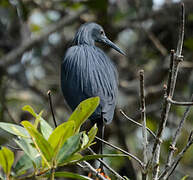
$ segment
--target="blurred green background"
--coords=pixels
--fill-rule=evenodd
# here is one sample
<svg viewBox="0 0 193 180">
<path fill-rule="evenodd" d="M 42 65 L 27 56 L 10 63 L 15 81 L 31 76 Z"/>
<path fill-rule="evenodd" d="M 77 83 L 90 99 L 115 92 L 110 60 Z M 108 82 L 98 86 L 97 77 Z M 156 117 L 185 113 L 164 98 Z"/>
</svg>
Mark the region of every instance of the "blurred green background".
<svg viewBox="0 0 193 180">
<path fill-rule="evenodd" d="M 23 120 L 31 120 L 30 115 L 20 109 L 25 105 L 29 104 L 38 112 L 44 109 L 44 117 L 53 125 L 52 118 L 47 95 L 47 91 L 51 89 L 54 109 L 58 124 L 64 121 L 69 117 L 70 111 L 63 99 L 60 87 L 60 65 L 64 55 L 65 51 L 68 47 L 77 29 L 82 23 L 92 21 L 96 22 L 103 26 L 108 37 L 126 52 L 127 56 L 124 57 L 113 50 L 103 46 L 100 46 L 111 58 L 118 68 L 119 76 L 119 94 L 117 108 L 113 122 L 106 127 L 106 132 L 105 139 L 114 144 L 136 155 L 142 159 L 142 146 L 141 129 L 137 127 L 126 119 L 119 113 L 119 109 L 123 109 L 128 116 L 140 122 L 139 95 L 139 85 L 138 70 L 145 69 L 146 102 L 147 116 L 147 124 L 149 128 L 156 132 L 160 119 L 160 115 L 163 98 L 163 86 L 167 81 L 169 62 L 169 53 L 171 49 L 175 49 L 177 45 L 180 20 L 180 0 L 147 0 L 143 1 L 137 0 L 60 0 L 0 0 L 0 121 L 18 123 Z M 176 89 L 174 95 L 174 99 L 180 101 L 189 101 L 190 97 L 193 92 L 193 58 L 193 0 L 184 0 L 186 15 L 184 49 L 183 47 L 184 62 L 181 64 L 178 76 Z M 24 43 L 32 38 L 41 36 L 45 32 L 52 26 L 57 26 L 58 22 L 63 18 L 75 15 L 82 9 L 87 10 L 70 23 L 55 32 L 35 43 L 26 51 L 9 63 L 4 59 L 5 55 L 19 47 Z M 161 163 L 166 161 L 169 144 L 177 126 L 185 110 L 185 107 L 180 107 L 172 106 L 166 130 L 164 132 L 164 142 L 161 151 Z M 140 170 L 136 162 L 124 158 L 114 159 L 108 158 L 107 162 L 122 175 L 126 175 L 132 179 L 139 179 L 140 175 Z M 188 150 L 171 179 L 179 179 L 185 175 L 189 175 L 188 179 L 193 179 L 193 147 Z M 176 153 L 180 152 L 187 140 L 189 134 L 193 126 L 192 118 L 193 112 L 191 112 L 185 124 L 181 135 L 177 144 L 178 149 Z M 8 143 L 11 144 L 11 138 L 2 130 L 0 130 L 0 145 Z M 151 152 L 153 140 L 149 135 L 149 155 Z M 105 152 L 114 152 L 109 147 L 105 147 Z"/>
</svg>

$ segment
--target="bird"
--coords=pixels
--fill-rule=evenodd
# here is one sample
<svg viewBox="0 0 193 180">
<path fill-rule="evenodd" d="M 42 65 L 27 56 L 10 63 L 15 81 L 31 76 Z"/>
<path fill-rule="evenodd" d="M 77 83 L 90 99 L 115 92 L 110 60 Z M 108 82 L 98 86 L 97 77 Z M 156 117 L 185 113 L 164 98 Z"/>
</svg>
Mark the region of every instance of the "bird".
<svg viewBox="0 0 193 180">
<path fill-rule="evenodd" d="M 104 29 L 98 24 L 94 22 L 88 22 L 81 25 L 77 31 L 72 42 L 72 44 L 67 50 L 64 56 L 61 66 L 61 87 L 63 95 L 67 103 L 73 111 L 77 107 L 80 102 L 88 98 L 93 97 L 100 96 L 100 103 L 95 111 L 89 118 L 93 124 L 97 123 L 98 128 L 101 127 L 101 134 L 102 140 L 104 135 L 104 127 L 112 121 L 117 100 L 118 92 L 118 73 L 116 68 L 111 59 L 107 56 L 103 50 L 96 46 L 96 42 L 98 43 L 102 43 L 114 49 L 125 56 L 125 54 L 119 47 L 109 40 L 105 34 Z M 101 154 L 102 152 L 102 142 L 101 144 Z"/>
</svg>

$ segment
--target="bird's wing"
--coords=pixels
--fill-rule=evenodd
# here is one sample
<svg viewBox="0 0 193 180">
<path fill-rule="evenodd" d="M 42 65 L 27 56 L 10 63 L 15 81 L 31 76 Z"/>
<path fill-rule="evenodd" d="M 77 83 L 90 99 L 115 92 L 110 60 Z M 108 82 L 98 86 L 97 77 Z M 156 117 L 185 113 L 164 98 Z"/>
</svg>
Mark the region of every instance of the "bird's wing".
<svg viewBox="0 0 193 180">
<path fill-rule="evenodd" d="M 100 105 L 104 113 L 106 113 L 115 107 L 116 100 L 117 94 L 117 73 L 116 69 L 110 60 L 103 51 L 96 47 L 82 45 L 80 46 L 74 46 L 69 49 L 66 54 L 63 62 L 62 69 L 64 73 L 63 81 L 66 83 L 66 88 L 65 93 L 63 90 L 64 96 L 72 96 L 73 93 L 77 98 L 73 100 L 78 102 L 74 104 L 77 104 L 81 101 L 87 98 L 95 96 L 99 96 L 101 100 Z"/>
</svg>

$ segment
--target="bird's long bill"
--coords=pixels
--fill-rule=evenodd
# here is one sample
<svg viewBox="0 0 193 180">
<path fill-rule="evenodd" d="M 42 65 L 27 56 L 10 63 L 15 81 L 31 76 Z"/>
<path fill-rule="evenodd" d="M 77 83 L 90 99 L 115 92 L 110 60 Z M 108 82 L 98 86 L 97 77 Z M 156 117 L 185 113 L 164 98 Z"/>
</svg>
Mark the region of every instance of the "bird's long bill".
<svg viewBox="0 0 193 180">
<path fill-rule="evenodd" d="M 120 53 L 124 55 L 126 55 L 119 47 L 112 42 L 106 37 L 102 39 L 103 43 L 104 43 L 111 47 Z"/>
</svg>

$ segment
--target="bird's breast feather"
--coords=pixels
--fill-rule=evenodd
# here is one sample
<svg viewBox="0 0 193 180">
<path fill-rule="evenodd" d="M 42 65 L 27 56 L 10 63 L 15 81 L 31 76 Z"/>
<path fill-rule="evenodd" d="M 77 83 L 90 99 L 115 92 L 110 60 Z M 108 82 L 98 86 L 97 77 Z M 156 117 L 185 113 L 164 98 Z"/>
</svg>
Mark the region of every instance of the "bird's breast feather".
<svg viewBox="0 0 193 180">
<path fill-rule="evenodd" d="M 117 72 L 115 67 L 111 62 L 110 60 L 103 51 L 96 47 L 90 46 L 91 47 L 87 46 L 80 45 L 82 46 L 74 46 L 68 49 L 65 56 L 63 63 L 63 67 L 65 72 L 65 76 L 66 81 L 70 81 L 74 83 L 79 90 L 80 91 L 86 96 L 90 97 L 95 96 L 99 96 L 102 100 L 103 101 L 107 103 L 112 103 L 116 100 L 117 92 Z"/>
</svg>

